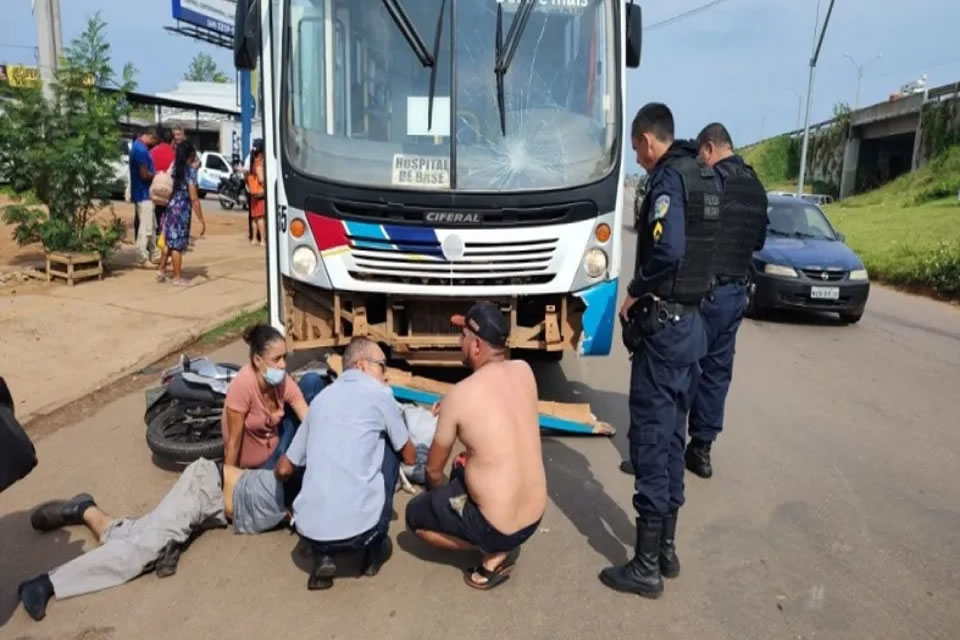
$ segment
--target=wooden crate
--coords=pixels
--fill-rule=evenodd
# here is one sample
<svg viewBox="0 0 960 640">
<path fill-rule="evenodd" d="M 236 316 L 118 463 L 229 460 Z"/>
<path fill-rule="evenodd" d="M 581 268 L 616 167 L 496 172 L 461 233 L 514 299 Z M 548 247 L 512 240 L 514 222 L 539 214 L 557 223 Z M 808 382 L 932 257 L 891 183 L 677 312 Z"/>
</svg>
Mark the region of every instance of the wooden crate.
<svg viewBox="0 0 960 640">
<path fill-rule="evenodd" d="M 47 280 L 50 281 L 54 278 L 62 278 L 72 287 L 76 281 L 97 277 L 95 278 L 102 280 L 104 271 L 101 254 L 94 253 L 51 252 L 46 254 L 46 270 Z"/>
</svg>

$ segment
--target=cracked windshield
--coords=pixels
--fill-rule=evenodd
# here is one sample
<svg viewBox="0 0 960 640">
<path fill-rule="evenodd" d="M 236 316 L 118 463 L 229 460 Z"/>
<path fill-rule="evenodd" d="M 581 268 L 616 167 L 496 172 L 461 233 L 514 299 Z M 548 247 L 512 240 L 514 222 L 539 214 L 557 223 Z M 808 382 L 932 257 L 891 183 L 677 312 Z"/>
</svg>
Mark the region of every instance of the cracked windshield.
<svg viewBox="0 0 960 640">
<path fill-rule="evenodd" d="M 518 17 L 516 29 L 510 28 L 523 5 L 519 0 L 469 2 L 403 0 L 391 3 L 374 0 L 291 0 L 289 7 L 289 43 L 286 60 L 285 133 L 290 161 L 305 174 L 340 182 L 401 189 L 528 190 L 575 186 L 601 179 L 615 164 L 618 137 L 613 9 L 608 0 L 536 0 L 525 23 Z M 502 75 L 502 104 L 498 89 L 498 75 Z"/>
</svg>

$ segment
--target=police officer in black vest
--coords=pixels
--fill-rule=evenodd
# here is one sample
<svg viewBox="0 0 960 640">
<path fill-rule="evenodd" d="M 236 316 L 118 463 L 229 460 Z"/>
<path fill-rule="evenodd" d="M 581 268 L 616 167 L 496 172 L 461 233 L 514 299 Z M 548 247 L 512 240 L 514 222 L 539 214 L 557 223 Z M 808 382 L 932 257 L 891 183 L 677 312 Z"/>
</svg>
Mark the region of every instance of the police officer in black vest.
<svg viewBox="0 0 960 640">
<path fill-rule="evenodd" d="M 614 589 L 656 599 L 663 592 L 663 577 L 677 577 L 680 568 L 675 548 L 677 514 L 684 501 L 684 455 L 686 419 L 698 361 L 706 355 L 706 335 L 699 305 L 712 286 L 714 256 L 720 224 L 720 196 L 712 170 L 698 160 L 696 144 L 674 141 L 674 119 L 664 104 L 652 103 L 641 108 L 633 122 L 631 136 L 638 163 L 649 172 L 647 192 L 640 212 L 635 273 L 620 311 L 624 342 L 631 354 L 629 447 L 635 478 L 636 540 L 635 557 L 625 565 L 604 569 L 599 576 L 603 583 Z"/>
<path fill-rule="evenodd" d="M 715 265 L 716 276 L 714 288 L 704 301 L 702 310 L 707 332 L 708 354 L 700 361 L 701 375 L 694 391 L 689 420 L 689 432 L 691 439 L 686 452 L 686 467 L 701 478 L 712 477 L 711 446 L 722 430 L 725 402 L 732 378 L 736 336 L 747 304 L 747 283 L 753 251 L 763 248 L 766 236 L 767 216 L 767 198 L 765 190 L 752 168 L 739 156 L 734 154 L 732 140 L 726 128 L 721 123 L 713 123 L 703 129 L 697 139 L 700 159 L 714 169 L 721 196 L 721 227 Z"/>
</svg>

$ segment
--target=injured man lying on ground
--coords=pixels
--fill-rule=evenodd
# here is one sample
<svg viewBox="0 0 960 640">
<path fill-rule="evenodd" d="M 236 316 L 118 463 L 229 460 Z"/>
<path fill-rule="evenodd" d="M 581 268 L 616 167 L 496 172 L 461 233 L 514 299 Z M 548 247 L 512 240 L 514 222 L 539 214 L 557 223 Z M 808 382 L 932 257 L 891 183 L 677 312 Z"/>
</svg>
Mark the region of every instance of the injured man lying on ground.
<svg viewBox="0 0 960 640">
<path fill-rule="evenodd" d="M 56 501 L 41 505 L 31 516 L 31 526 L 44 533 L 69 525 L 86 525 L 101 543 L 99 547 L 20 585 L 19 598 L 28 614 L 35 620 L 43 619 L 49 599 L 54 595 L 58 600 L 94 592 L 125 583 L 154 568 L 160 578 L 174 574 L 181 549 L 191 536 L 208 528 L 225 526 L 231 519 L 236 533 L 251 534 L 274 529 L 289 517 L 286 496 L 295 494 L 297 479 L 289 480 L 287 486 L 270 470 L 245 470 L 200 459 L 188 466 L 154 511 L 138 519 L 114 519 L 100 509 L 91 495 L 81 494 L 68 501 Z"/>
</svg>

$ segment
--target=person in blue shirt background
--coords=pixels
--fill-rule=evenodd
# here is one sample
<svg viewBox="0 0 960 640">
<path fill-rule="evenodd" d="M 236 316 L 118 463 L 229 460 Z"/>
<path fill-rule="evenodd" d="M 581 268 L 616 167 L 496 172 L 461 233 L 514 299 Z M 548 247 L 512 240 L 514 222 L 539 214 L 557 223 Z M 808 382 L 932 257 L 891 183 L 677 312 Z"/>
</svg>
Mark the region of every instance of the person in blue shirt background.
<svg viewBox="0 0 960 640">
<path fill-rule="evenodd" d="M 129 158 L 131 199 L 135 207 L 135 212 L 139 225 L 136 242 L 138 261 L 142 267 L 151 268 L 154 261 L 156 232 L 153 207 L 149 191 L 155 172 L 154 166 L 149 150 L 159 142 L 156 128 L 150 126 L 132 143 Z"/>
</svg>

